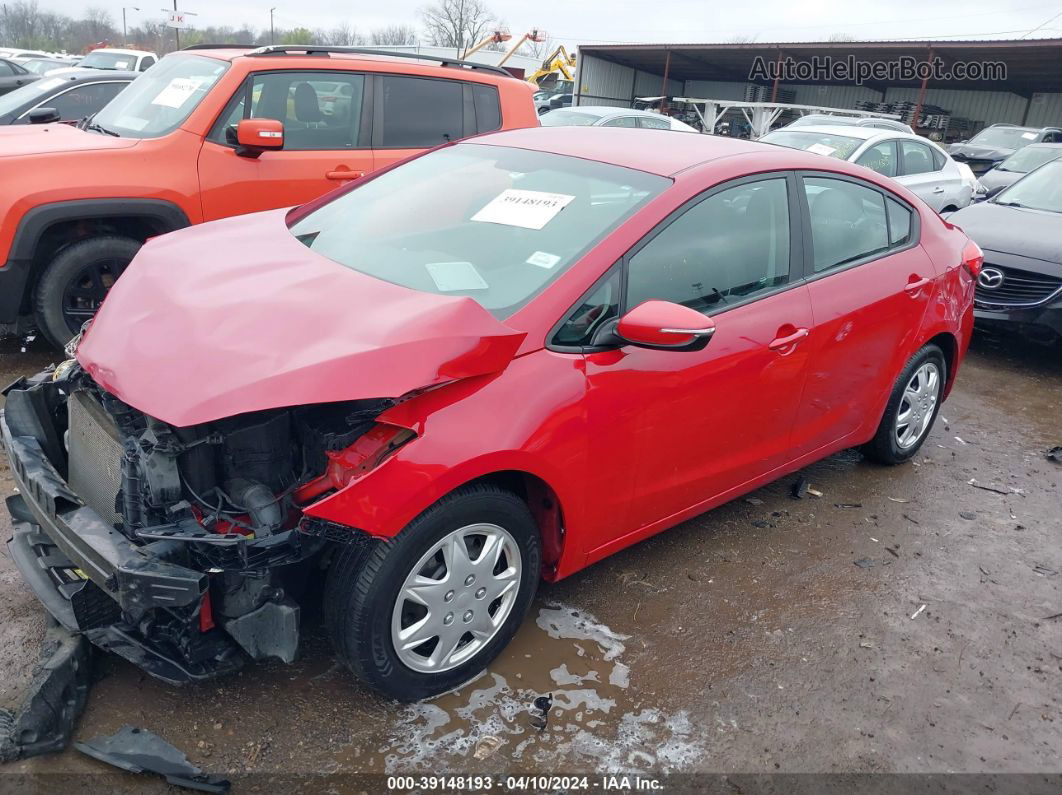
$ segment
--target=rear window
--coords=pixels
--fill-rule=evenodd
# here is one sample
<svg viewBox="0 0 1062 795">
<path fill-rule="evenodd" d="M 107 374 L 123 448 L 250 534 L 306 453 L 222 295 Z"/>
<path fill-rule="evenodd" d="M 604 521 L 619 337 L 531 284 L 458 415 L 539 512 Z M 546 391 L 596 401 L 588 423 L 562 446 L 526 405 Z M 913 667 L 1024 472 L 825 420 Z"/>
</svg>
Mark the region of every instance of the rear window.
<svg viewBox="0 0 1062 795">
<path fill-rule="evenodd" d="M 463 137 L 463 92 L 464 84 L 456 81 L 438 79 L 400 76 L 385 76 L 382 80 L 383 95 L 382 134 L 381 146 L 387 148 L 429 148 Z"/>
</svg>

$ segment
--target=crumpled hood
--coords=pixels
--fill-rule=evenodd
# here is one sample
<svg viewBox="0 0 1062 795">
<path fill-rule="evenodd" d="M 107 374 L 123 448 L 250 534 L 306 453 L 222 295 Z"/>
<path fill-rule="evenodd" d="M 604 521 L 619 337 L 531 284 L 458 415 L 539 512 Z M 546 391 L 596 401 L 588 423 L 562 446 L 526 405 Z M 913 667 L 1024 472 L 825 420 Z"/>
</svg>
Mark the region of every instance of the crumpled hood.
<svg viewBox="0 0 1062 795">
<path fill-rule="evenodd" d="M 1011 148 L 1003 148 L 969 144 L 953 144 L 947 149 L 954 159 L 989 160 L 997 161 L 1002 160 L 1012 154 L 1015 150 Z"/>
<path fill-rule="evenodd" d="M 948 222 L 958 226 L 984 250 L 1016 255 L 1056 263 L 1062 263 L 1062 236 L 1058 235 L 1062 220 L 1057 213 L 1020 208 L 1003 206 L 989 200 L 967 206 L 949 216 Z"/>
<path fill-rule="evenodd" d="M 139 410 L 174 425 L 187 426 L 261 409 L 365 398 L 397 397 L 421 387 L 504 370 L 526 334 L 509 328 L 470 298 L 445 296 L 412 290 L 356 272 L 314 253 L 289 234 L 282 210 L 232 218 L 175 232 L 147 243 L 110 292 L 78 348 L 77 360 L 102 387 Z"/>
<path fill-rule="evenodd" d="M 79 130 L 73 126 L 62 124 L 35 125 L 31 124 L 12 125 L 0 126 L 0 157 L 7 157 L 101 150 L 127 149 L 136 146 L 140 139 L 118 137 Z"/>
<path fill-rule="evenodd" d="M 1001 170 L 997 167 L 990 170 L 979 177 L 981 184 L 989 191 L 1006 187 L 1012 184 L 1025 175 L 1022 173 Z"/>
</svg>

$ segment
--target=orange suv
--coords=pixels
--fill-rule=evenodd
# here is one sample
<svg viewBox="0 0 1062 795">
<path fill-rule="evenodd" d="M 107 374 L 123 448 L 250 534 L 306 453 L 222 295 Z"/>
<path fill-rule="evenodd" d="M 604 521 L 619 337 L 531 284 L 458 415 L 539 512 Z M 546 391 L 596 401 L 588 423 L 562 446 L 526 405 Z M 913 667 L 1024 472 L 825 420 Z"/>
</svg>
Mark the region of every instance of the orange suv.
<svg viewBox="0 0 1062 795">
<path fill-rule="evenodd" d="M 66 342 L 98 308 L 107 291 L 147 238 L 203 221 L 299 204 L 422 150 L 477 133 L 538 125 L 531 86 L 497 67 L 411 54 L 343 47 L 273 46 L 256 49 L 198 45 L 166 57 L 78 128 L 59 125 L 24 125 L 0 129 L 0 158 L 5 172 L 0 198 L 0 334 L 39 328 L 57 345 Z"/>
</svg>

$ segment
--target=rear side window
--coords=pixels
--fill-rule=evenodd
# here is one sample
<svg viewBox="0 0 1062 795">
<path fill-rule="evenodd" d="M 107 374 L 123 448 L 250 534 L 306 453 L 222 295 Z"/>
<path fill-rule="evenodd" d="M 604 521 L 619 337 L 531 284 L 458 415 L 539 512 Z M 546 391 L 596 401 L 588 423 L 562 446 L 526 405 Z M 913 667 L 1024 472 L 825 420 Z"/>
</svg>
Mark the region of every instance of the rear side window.
<svg viewBox="0 0 1062 795">
<path fill-rule="evenodd" d="M 889 230 L 889 240 L 890 246 L 897 247 L 905 244 L 910 240 L 912 228 L 912 211 L 894 199 L 887 199 L 887 206 Z"/>
<path fill-rule="evenodd" d="M 0 76 L 6 76 L 14 74 L 15 70 L 11 64 L 5 61 L 0 60 Z"/>
<path fill-rule="evenodd" d="M 500 129 L 502 125 L 501 110 L 498 90 L 493 86 L 473 84 L 472 91 L 476 120 L 476 128 L 478 133 L 484 133 Z"/>
<path fill-rule="evenodd" d="M 463 84 L 455 81 L 401 76 L 384 76 L 381 81 L 383 98 L 382 115 L 382 146 L 388 148 L 429 148 L 463 137 Z"/>
<path fill-rule="evenodd" d="M 830 178 L 805 177 L 803 181 L 809 207 L 814 255 L 814 272 L 818 273 L 853 262 L 886 250 L 889 246 L 884 196 L 876 190 L 843 180 Z"/>
<path fill-rule="evenodd" d="M 638 117 L 638 126 L 643 128 L 658 129 L 670 129 L 670 124 L 669 120 L 665 118 L 643 117 Z"/>
<path fill-rule="evenodd" d="M 931 172 L 936 170 L 930 148 L 920 142 L 901 139 L 900 143 L 903 159 L 903 175 L 911 175 Z"/>
<path fill-rule="evenodd" d="M 930 147 L 934 165 L 934 170 L 939 170 L 943 169 L 946 163 L 945 155 L 937 149 Z"/>
</svg>

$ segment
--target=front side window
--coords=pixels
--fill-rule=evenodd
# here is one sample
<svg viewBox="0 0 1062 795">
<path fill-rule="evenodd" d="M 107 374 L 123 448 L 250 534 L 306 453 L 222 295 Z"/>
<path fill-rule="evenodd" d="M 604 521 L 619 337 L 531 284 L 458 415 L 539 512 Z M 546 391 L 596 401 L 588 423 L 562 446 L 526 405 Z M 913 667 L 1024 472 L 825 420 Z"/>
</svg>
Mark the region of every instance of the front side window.
<svg viewBox="0 0 1062 795">
<path fill-rule="evenodd" d="M 381 80 L 383 96 L 381 145 L 386 148 L 428 148 L 459 139 L 464 136 L 463 107 L 463 84 L 456 81 L 426 78 L 386 75 Z"/>
<path fill-rule="evenodd" d="M 884 141 L 869 148 L 860 155 L 855 162 L 885 176 L 895 177 L 897 172 L 897 159 L 895 141 Z"/>
<path fill-rule="evenodd" d="M 103 129 L 126 137 L 149 138 L 162 136 L 176 129 L 194 110 L 229 66 L 228 62 L 196 55 L 178 53 L 166 57 L 149 71 L 142 74 L 94 117 L 94 123 Z"/>
<path fill-rule="evenodd" d="M 668 178 L 588 160 L 535 151 L 468 143 L 437 150 L 369 180 L 290 224 L 291 234 L 316 253 L 346 267 L 404 287 L 438 294 L 471 297 L 498 317 L 507 317 L 531 300 L 623 220 L 672 183 Z"/>
<path fill-rule="evenodd" d="M 928 173 L 935 170 L 932 153 L 929 147 L 919 141 L 901 140 L 899 142 L 902 151 L 903 163 L 903 175 L 909 175 Z"/>
<path fill-rule="evenodd" d="M 784 176 L 747 183 L 720 191 L 699 202 L 668 225 L 629 260 L 626 306 L 630 308 L 649 300 L 663 300 L 681 304 L 706 313 L 785 284 L 790 280 L 790 233 L 787 182 Z"/>
<path fill-rule="evenodd" d="M 813 270 L 817 273 L 848 264 L 887 250 L 889 246 L 884 195 L 876 190 L 845 180 L 815 177 L 805 177 L 803 181 L 809 209 L 814 255 Z"/>
<path fill-rule="evenodd" d="M 314 71 L 272 72 L 253 75 L 241 89 L 237 100 L 211 137 L 220 142 L 235 143 L 235 128 L 242 118 L 274 119 L 284 123 L 284 149 L 294 151 L 351 149 L 357 145 L 365 78 L 360 73 Z"/>
<path fill-rule="evenodd" d="M 591 345 L 595 334 L 607 321 L 618 317 L 621 286 L 621 270 L 615 267 L 606 278 L 583 298 L 555 333 L 551 341 L 555 345 L 569 347 L 579 347 Z"/>
</svg>

